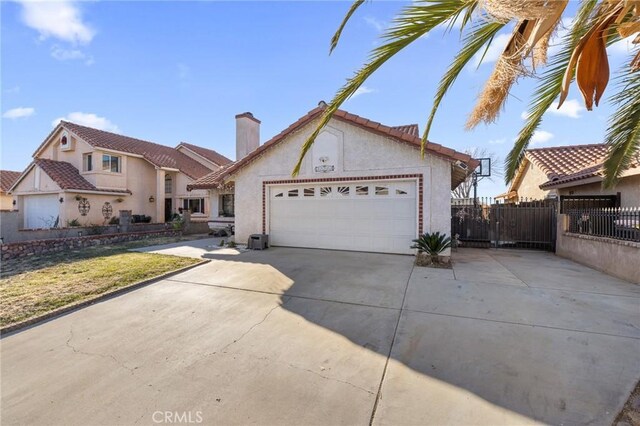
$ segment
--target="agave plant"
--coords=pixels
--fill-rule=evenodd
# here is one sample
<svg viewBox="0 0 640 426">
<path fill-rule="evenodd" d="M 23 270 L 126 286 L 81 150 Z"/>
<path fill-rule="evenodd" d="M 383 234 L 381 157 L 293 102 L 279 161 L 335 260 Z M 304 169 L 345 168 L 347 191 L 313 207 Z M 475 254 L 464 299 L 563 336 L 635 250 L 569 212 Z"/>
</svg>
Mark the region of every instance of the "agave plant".
<svg viewBox="0 0 640 426">
<path fill-rule="evenodd" d="M 371 51 L 369 59 L 345 84 L 326 107 L 318 125 L 303 145 L 299 160 L 292 174 L 298 174 L 304 156 L 337 109 L 384 63 L 413 42 L 436 28 L 453 29 L 455 23 L 460 25 L 462 45 L 439 83 L 422 138 L 423 153 L 437 111 L 444 97 L 463 69 L 477 54 L 483 57 L 497 34 L 511 22 L 515 22 L 515 28 L 467 120 L 466 127 L 470 130 L 480 123 L 494 123 L 504 105 L 511 87 L 522 77 L 539 77 L 539 83 L 528 110 L 526 120 L 505 163 L 505 181 L 510 182 L 517 172 L 527 147 L 544 114 L 558 98 L 559 108 L 567 97 L 571 84 L 575 79 L 588 110 L 598 105 L 609 81 L 609 66 L 606 52 L 607 46 L 623 38 L 635 36 L 627 66 L 621 71 L 616 94 L 610 98 L 617 109 L 611 118 L 605 139 L 610 148 L 605 164 L 605 186 L 612 186 L 640 151 L 640 48 L 640 0 L 581 0 L 578 11 L 567 34 L 561 42 L 562 48 L 554 57 L 548 58 L 549 41 L 562 20 L 568 0 L 415 0 L 411 5 L 404 8 L 382 36 L 383 43 Z M 355 0 L 331 41 L 330 51 L 335 50 L 345 25 L 365 0 Z"/>
<path fill-rule="evenodd" d="M 417 239 L 412 240 L 414 244 L 409 248 L 417 249 L 419 253 L 426 253 L 433 257 L 436 257 L 446 249 L 451 247 L 451 238 L 446 236 L 446 234 L 440 234 L 438 231 L 433 233 L 424 233 Z"/>
</svg>

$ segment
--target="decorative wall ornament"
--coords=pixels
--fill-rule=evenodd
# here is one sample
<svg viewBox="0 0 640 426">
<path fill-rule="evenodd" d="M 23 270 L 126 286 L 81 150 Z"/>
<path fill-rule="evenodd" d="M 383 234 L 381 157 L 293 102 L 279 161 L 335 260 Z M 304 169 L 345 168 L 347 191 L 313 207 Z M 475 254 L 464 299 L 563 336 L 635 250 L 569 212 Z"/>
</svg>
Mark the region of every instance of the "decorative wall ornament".
<svg viewBox="0 0 640 426">
<path fill-rule="evenodd" d="M 87 198 L 81 198 L 81 199 L 78 203 L 78 211 L 80 212 L 81 216 L 86 216 L 90 210 L 90 203 Z"/>
<path fill-rule="evenodd" d="M 102 213 L 103 217 L 107 220 L 111 218 L 112 216 L 113 210 L 112 206 L 109 202 L 105 202 L 102 208 Z"/>
</svg>

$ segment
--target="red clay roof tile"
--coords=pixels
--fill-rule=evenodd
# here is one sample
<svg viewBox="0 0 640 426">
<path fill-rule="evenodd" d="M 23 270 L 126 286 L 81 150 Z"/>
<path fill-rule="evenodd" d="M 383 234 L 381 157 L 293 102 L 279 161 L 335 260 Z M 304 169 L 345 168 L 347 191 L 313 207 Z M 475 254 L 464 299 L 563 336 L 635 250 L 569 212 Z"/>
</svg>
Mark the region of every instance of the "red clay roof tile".
<svg viewBox="0 0 640 426">
<path fill-rule="evenodd" d="M 21 172 L 4 170 L 0 170 L 0 192 L 5 193 L 9 191 L 13 185 L 21 175 Z"/>
</svg>

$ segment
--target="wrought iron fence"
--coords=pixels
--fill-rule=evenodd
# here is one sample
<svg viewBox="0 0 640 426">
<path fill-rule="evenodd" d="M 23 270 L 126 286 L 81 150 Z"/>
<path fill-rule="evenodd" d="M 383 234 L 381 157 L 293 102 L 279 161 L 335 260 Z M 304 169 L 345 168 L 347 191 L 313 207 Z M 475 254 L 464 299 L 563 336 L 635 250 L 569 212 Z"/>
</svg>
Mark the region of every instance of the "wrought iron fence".
<svg viewBox="0 0 640 426">
<path fill-rule="evenodd" d="M 607 208 L 597 208 L 577 209 L 567 210 L 566 213 L 569 219 L 567 231 L 573 233 L 618 239 L 621 240 L 640 242 L 640 207 L 611 207 Z"/>
</svg>

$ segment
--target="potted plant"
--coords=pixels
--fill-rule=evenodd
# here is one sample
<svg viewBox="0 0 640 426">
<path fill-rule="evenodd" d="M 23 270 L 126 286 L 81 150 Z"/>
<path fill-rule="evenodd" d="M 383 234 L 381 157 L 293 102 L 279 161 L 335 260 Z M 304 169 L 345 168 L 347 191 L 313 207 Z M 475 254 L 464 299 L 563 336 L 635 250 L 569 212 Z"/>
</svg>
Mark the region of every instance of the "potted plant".
<svg viewBox="0 0 640 426">
<path fill-rule="evenodd" d="M 417 239 L 412 240 L 414 244 L 410 247 L 419 251 L 416 260 L 416 264 L 420 266 L 426 266 L 430 265 L 435 266 L 446 264 L 440 254 L 451 247 L 451 238 L 446 236 L 446 234 L 441 234 L 438 232 L 433 233 L 425 233 Z"/>
</svg>

